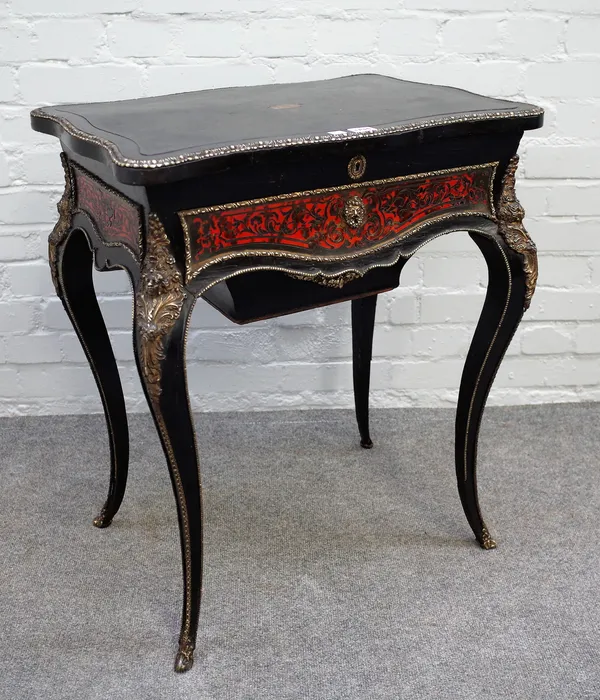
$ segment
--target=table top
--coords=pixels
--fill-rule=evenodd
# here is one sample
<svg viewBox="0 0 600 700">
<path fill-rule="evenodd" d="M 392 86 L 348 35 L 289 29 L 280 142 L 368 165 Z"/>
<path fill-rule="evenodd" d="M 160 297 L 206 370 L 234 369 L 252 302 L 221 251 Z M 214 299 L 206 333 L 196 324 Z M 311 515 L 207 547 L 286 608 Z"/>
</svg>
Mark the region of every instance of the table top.
<svg viewBox="0 0 600 700">
<path fill-rule="evenodd" d="M 488 98 L 455 88 L 410 82 L 380 75 L 368 74 L 312 82 L 215 89 L 123 101 L 43 107 L 32 111 L 32 128 L 57 136 L 76 152 L 115 167 L 118 179 L 120 171 L 165 169 L 191 162 L 226 156 L 235 153 L 284 148 L 324 142 L 345 141 L 398 134 L 430 128 L 441 128 L 484 121 L 514 120 L 522 130 L 541 126 L 543 110 L 532 105 Z"/>
</svg>

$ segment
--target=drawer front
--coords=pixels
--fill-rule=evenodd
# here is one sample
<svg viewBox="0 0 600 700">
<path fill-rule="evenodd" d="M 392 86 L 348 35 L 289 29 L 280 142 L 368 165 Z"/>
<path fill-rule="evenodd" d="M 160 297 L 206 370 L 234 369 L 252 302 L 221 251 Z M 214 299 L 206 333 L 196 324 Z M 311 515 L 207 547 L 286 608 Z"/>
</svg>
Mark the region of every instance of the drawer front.
<svg viewBox="0 0 600 700">
<path fill-rule="evenodd" d="M 335 261 L 360 256 L 407 236 L 426 222 L 459 215 L 474 214 L 494 218 L 492 187 L 497 164 L 488 164 L 302 192 L 178 212 L 185 234 L 187 258 L 187 280 L 192 279 L 204 268 L 217 262 L 238 256 L 251 254 L 302 259 Z"/>
</svg>

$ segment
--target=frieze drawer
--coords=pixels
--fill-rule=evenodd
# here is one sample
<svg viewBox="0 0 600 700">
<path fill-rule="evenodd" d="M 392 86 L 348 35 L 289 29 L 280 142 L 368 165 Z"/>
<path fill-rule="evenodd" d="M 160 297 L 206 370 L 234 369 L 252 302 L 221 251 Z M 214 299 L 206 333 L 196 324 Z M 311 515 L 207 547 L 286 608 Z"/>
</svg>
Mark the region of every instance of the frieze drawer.
<svg viewBox="0 0 600 700">
<path fill-rule="evenodd" d="M 427 221 L 473 213 L 494 219 L 492 186 L 497 164 L 493 163 L 435 172 L 346 185 L 189 210 L 178 212 L 185 233 L 187 280 L 191 280 L 204 268 L 217 262 L 243 255 L 261 255 L 301 259 L 321 259 L 336 260 L 357 257 L 376 248 L 393 244 L 395 240 L 408 235 Z"/>
</svg>

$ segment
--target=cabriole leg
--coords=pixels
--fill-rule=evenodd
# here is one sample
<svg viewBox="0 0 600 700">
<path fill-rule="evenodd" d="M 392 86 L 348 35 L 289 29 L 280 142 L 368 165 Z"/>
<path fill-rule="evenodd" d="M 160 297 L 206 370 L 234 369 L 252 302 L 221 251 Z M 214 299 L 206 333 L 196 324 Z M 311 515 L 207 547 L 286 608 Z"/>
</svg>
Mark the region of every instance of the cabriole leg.
<svg viewBox="0 0 600 700">
<path fill-rule="evenodd" d="M 86 236 L 79 228 L 63 235 L 57 243 L 50 237 L 50 257 L 57 293 L 61 299 L 84 350 L 97 384 L 103 405 L 109 436 L 111 466 L 108 497 L 99 514 L 93 521 L 97 527 L 104 528 L 110 524 L 122 503 L 127 480 L 129 453 L 129 436 L 124 398 L 118 370 L 107 330 L 95 294 L 92 276 L 93 255 Z"/>
<path fill-rule="evenodd" d="M 188 397 L 185 363 L 185 344 L 187 323 L 195 300 L 184 291 L 181 274 L 170 251 L 169 242 L 161 223 L 155 216 L 150 214 L 147 247 L 140 279 L 136 291 L 135 336 L 136 358 L 146 396 L 158 430 L 166 457 L 177 505 L 183 565 L 184 592 L 183 609 L 179 646 L 174 669 L 180 673 L 192 668 L 200 605 L 202 568 L 202 518 L 200 484 L 194 424 Z"/>
<path fill-rule="evenodd" d="M 489 550 L 496 546 L 483 520 L 478 502 L 476 472 L 477 447 L 478 435 L 486 399 L 501 361 L 518 326 L 524 310 L 528 309 L 537 281 L 537 256 L 535 246 L 527 234 L 522 224 L 524 213 L 515 196 L 514 181 L 517 159 L 512 159 L 504 179 L 504 186 L 498 209 L 499 235 L 493 238 L 474 233 L 470 234 L 486 258 L 489 274 L 488 289 L 483 308 L 465 364 L 460 388 L 456 421 L 456 472 L 460 497 L 467 518 L 481 547 Z"/>
<path fill-rule="evenodd" d="M 361 440 L 361 446 L 368 449 L 373 447 L 369 429 L 369 394 L 373 336 L 377 298 L 377 294 L 370 296 L 352 300 L 352 331 L 354 395 L 356 416 Z"/>
</svg>

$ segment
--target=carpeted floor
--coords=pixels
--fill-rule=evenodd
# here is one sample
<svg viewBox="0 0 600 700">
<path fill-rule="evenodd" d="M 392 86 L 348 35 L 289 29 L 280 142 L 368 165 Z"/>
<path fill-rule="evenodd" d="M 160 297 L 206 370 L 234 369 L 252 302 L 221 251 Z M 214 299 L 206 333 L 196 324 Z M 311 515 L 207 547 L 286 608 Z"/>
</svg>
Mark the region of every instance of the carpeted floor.
<svg viewBox="0 0 600 700">
<path fill-rule="evenodd" d="M 0 697 L 4 700 L 106 699 L 283 700 L 455 699 L 581 700 L 600 696 L 600 403 L 487 409 L 481 434 L 479 479 L 482 507 L 499 548 L 486 553 L 475 544 L 460 507 L 453 469 L 453 412 L 445 409 L 375 410 L 372 415 L 375 450 L 361 450 L 351 411 L 318 411 L 199 415 L 197 420 L 204 481 L 206 574 L 196 664 L 191 672 L 180 677 L 172 672 L 181 603 L 181 575 L 174 499 L 159 444 L 148 416 L 132 416 L 131 484 L 121 511 L 110 528 L 101 532 L 91 525 L 108 485 L 107 442 L 102 416 L 0 419 Z"/>
</svg>

